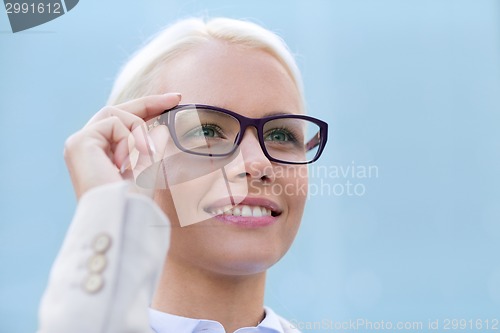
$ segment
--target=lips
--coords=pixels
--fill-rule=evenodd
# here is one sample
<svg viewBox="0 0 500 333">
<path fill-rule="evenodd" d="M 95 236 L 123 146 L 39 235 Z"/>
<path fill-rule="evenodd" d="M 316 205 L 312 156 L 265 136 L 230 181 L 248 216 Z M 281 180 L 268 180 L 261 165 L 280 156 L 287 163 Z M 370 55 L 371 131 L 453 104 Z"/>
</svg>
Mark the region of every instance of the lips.
<svg viewBox="0 0 500 333">
<path fill-rule="evenodd" d="M 254 198 L 248 197 L 243 199 L 239 198 L 233 198 L 232 202 L 238 205 L 231 205 L 231 198 L 226 198 L 219 200 L 205 208 L 205 212 L 213 215 L 216 219 L 226 223 L 242 225 L 243 226 L 262 226 L 274 223 L 281 214 L 282 210 L 278 204 L 270 200 L 262 198 Z"/>
</svg>

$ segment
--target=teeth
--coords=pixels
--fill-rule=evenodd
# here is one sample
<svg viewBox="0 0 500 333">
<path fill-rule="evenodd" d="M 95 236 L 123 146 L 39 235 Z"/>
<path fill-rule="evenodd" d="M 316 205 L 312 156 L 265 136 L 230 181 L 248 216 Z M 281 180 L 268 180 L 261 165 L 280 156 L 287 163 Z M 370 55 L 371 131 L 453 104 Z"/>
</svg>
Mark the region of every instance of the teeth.
<svg viewBox="0 0 500 333">
<path fill-rule="evenodd" d="M 261 217 L 262 215 L 262 213 L 261 208 L 256 206 L 252 210 L 252 215 L 255 217 Z"/>
<path fill-rule="evenodd" d="M 252 210 L 249 206 L 243 205 L 241 211 L 241 215 L 244 217 L 252 216 Z M 235 210 L 237 209 L 236 207 Z"/>
<path fill-rule="evenodd" d="M 223 206 L 224 215 L 232 215 L 232 209 L 231 211 L 232 206 L 225 206 L 224 208 Z"/>
<path fill-rule="evenodd" d="M 241 216 L 241 211 L 239 207 L 235 207 L 233 210 L 233 214 L 231 215 L 237 216 Z"/>
<path fill-rule="evenodd" d="M 210 214 L 217 215 L 229 215 L 247 217 L 254 217 L 271 216 L 271 210 L 264 207 L 243 205 L 241 206 L 237 206 L 233 208 L 232 206 L 227 206 L 213 210 Z"/>
</svg>

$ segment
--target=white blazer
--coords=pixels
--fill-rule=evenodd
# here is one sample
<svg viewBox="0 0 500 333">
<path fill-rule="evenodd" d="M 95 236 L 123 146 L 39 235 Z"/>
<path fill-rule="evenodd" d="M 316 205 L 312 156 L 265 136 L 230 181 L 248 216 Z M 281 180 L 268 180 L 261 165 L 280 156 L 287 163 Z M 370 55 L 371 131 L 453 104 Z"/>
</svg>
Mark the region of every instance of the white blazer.
<svg viewBox="0 0 500 333">
<path fill-rule="evenodd" d="M 39 312 L 39 333 L 152 333 L 149 323 L 148 310 L 162 270 L 170 239 L 170 224 L 158 206 L 146 196 L 129 191 L 129 185 L 125 181 L 103 186 L 90 190 L 81 197 L 76 212 L 61 249 L 52 267 L 47 287 L 41 301 Z M 285 333 L 297 333 L 290 323 L 280 318 Z"/>
</svg>

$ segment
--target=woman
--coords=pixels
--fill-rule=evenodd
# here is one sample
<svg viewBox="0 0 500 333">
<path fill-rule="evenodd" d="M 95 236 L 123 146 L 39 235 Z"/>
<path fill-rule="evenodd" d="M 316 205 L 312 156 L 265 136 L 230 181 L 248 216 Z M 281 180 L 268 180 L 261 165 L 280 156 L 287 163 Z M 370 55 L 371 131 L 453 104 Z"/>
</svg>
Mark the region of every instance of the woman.
<svg viewBox="0 0 500 333">
<path fill-rule="evenodd" d="M 266 270 L 279 260 L 289 248 L 299 227 L 307 194 L 307 164 L 319 158 L 326 142 L 326 124 L 305 114 L 300 75 L 293 58 L 281 39 L 272 33 L 252 23 L 228 19 L 214 19 L 207 22 L 192 19 L 179 22 L 160 33 L 131 59 L 117 79 L 107 107 L 99 111 L 85 127 L 66 140 L 65 157 L 79 203 L 76 214 L 55 264 L 40 308 L 40 332 L 192 332 L 202 330 L 217 332 L 291 332 L 294 327 L 263 305 Z M 143 194 L 143 188 L 153 189 L 153 201 Z"/>
</svg>

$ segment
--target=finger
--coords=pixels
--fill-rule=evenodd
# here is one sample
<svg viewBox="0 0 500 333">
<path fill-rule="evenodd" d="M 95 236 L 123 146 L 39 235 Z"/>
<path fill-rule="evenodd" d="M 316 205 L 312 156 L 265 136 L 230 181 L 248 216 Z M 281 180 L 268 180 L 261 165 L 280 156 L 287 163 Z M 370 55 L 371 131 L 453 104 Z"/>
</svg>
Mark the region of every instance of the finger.
<svg viewBox="0 0 500 333">
<path fill-rule="evenodd" d="M 155 148 L 157 154 L 156 159 L 162 159 L 166 157 L 166 151 L 167 145 L 170 139 L 170 133 L 166 125 L 160 125 L 152 128 L 148 133 L 151 140 Z"/>
<path fill-rule="evenodd" d="M 98 139 L 98 144 L 101 148 L 105 149 L 111 147 L 112 144 L 117 144 L 121 141 L 127 139 L 130 134 L 130 131 L 117 116 L 112 116 L 96 123 L 90 126 L 83 131 L 86 132 L 92 137 Z"/>
<path fill-rule="evenodd" d="M 168 129 L 164 126 L 158 126 L 150 131 L 144 130 L 144 127 L 138 128 L 133 131 L 134 138 L 136 139 L 136 144 L 131 154 L 134 158 L 134 162 L 132 166 L 135 175 L 139 174 L 143 171 L 162 159 L 164 147 L 165 147 L 168 140 Z"/>
<path fill-rule="evenodd" d="M 145 122 L 141 118 L 129 112 L 120 109 L 114 106 L 106 106 L 97 112 L 88 122 L 84 127 L 84 128 L 110 117 L 115 116 L 117 117 L 131 130 L 143 124 Z"/>
<path fill-rule="evenodd" d="M 169 94 L 157 95 L 153 95 L 140 98 L 129 101 L 121 104 L 115 105 L 115 107 L 120 109 L 131 113 L 145 120 L 148 120 L 160 114 L 164 111 L 172 108 L 176 106 L 179 102 L 181 98 L 181 94 L 177 93 L 167 93 Z"/>
<path fill-rule="evenodd" d="M 93 124 L 82 131 L 82 135 L 96 140 L 99 147 L 105 151 L 108 151 L 111 156 L 113 163 L 120 169 L 128 153 L 123 153 L 115 154 L 118 147 L 127 143 L 127 147 L 130 139 L 130 131 L 117 116 L 112 116 Z"/>
<path fill-rule="evenodd" d="M 129 134 L 126 140 L 122 140 L 116 144 L 114 151 L 113 158 L 115 165 L 119 166 L 121 172 L 130 167 L 131 163 L 132 163 L 131 158 L 133 158 L 132 152 L 134 151 L 136 146 L 136 142 L 134 136 Z"/>
<path fill-rule="evenodd" d="M 150 135 L 153 141 L 157 151 L 156 163 L 156 167 L 153 171 L 156 176 L 154 183 L 154 189 L 165 189 L 168 187 L 165 164 L 164 166 L 163 161 L 167 156 L 167 147 L 171 138 L 170 133 L 167 126 L 161 125 L 154 128 L 150 133 Z"/>
<path fill-rule="evenodd" d="M 139 126 L 132 130 L 126 143 L 122 141 L 116 148 L 115 153 L 118 161 L 126 160 L 127 165 L 119 171 L 123 174 L 126 171 L 132 170 L 135 175 L 139 173 L 161 159 L 162 153 L 159 153 L 157 145 L 163 150 L 166 145 L 168 134 L 168 130 L 166 126 L 162 126 L 166 135 L 159 137 L 157 133 L 159 129 L 155 129 L 149 132 L 145 122 L 143 126 Z M 150 135 L 152 132 L 155 138 Z"/>
<path fill-rule="evenodd" d="M 127 157 L 132 155 L 132 150 L 137 149 L 142 154 L 147 154 L 151 155 L 154 151 L 154 147 L 149 139 L 147 135 L 147 127 L 145 122 L 140 118 L 135 115 L 115 107 L 109 106 L 100 110 L 89 122 L 84 128 L 88 128 L 97 123 L 111 117 L 117 117 L 130 132 L 130 138 L 127 140 L 123 140 L 119 143 L 116 143 L 115 155 L 113 157 L 118 166 L 123 164 Z"/>
<path fill-rule="evenodd" d="M 165 156 L 167 145 L 170 139 L 168 128 L 163 125 L 158 125 L 151 128 L 151 130 L 143 133 L 146 137 L 146 139 L 151 148 L 146 151 L 136 146 L 133 152 L 131 152 L 131 167 L 134 179 L 135 179 L 138 186 L 151 189 L 156 188 L 159 174 L 160 163 Z M 165 188 L 164 183 L 159 187 Z"/>
<path fill-rule="evenodd" d="M 134 136 L 136 147 L 142 155 L 153 156 L 155 160 L 163 159 L 164 157 L 167 144 L 170 139 L 170 132 L 168 128 L 160 118 L 161 117 L 156 117 L 146 122 L 144 122 L 142 126 L 134 128 L 131 133 Z"/>
</svg>

